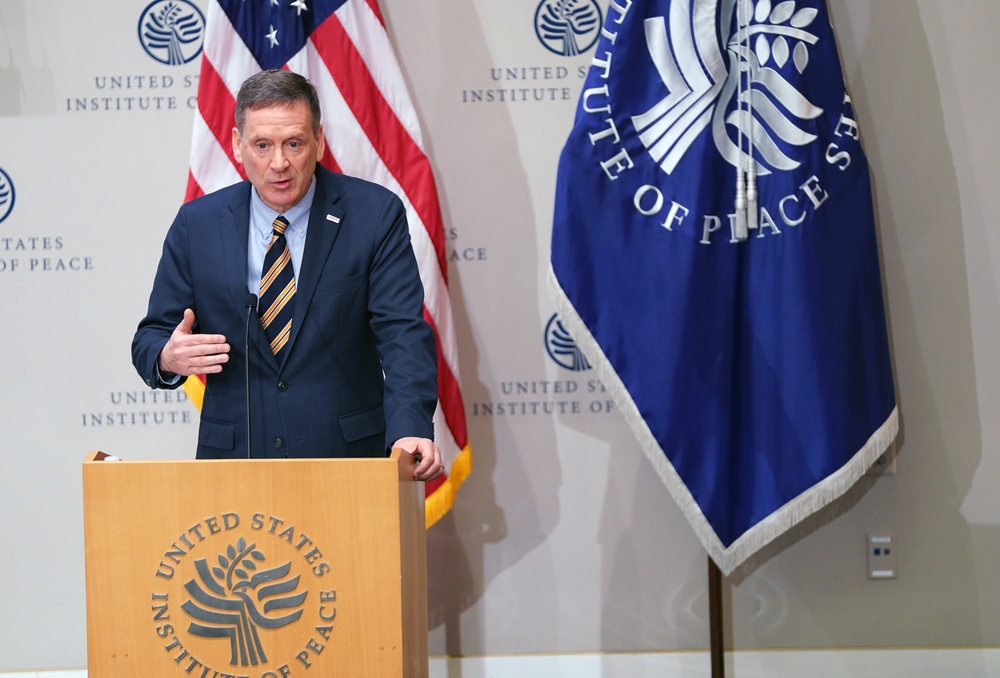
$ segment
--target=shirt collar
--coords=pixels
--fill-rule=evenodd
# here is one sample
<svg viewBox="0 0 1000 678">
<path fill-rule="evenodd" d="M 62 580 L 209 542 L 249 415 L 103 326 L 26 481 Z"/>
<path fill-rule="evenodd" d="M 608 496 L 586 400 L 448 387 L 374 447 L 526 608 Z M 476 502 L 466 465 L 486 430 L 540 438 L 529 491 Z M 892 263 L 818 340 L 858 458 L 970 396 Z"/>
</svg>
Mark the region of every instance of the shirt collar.
<svg viewBox="0 0 1000 678">
<path fill-rule="evenodd" d="M 316 189 L 317 180 L 314 174 L 311 180 L 310 185 L 306 193 L 300 201 L 286 212 L 280 213 L 273 210 L 262 201 L 254 187 L 251 191 L 251 226 L 257 230 L 262 237 L 270 238 L 273 222 L 277 216 L 282 215 L 288 220 L 289 225 L 286 231 L 304 230 L 308 224 L 308 219 Z"/>
</svg>

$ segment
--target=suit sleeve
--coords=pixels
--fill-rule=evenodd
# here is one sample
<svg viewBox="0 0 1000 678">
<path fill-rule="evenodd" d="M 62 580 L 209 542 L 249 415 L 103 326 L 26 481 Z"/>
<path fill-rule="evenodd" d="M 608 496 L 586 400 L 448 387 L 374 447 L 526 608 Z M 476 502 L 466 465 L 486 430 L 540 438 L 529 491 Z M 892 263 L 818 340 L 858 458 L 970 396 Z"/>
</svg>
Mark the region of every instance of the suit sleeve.
<svg viewBox="0 0 1000 678">
<path fill-rule="evenodd" d="M 168 381 L 162 379 L 157 365 L 160 352 L 176 327 L 182 320 L 185 308 L 192 308 L 196 313 L 187 254 L 187 231 L 185 213 L 182 207 L 168 231 L 150 295 L 146 315 L 139 323 L 132 342 L 132 361 L 141 378 L 151 388 L 176 388 L 184 382 L 184 378 Z"/>
<path fill-rule="evenodd" d="M 437 400 L 437 352 L 434 332 L 425 320 L 423 310 L 423 289 L 411 244 L 404 207 L 398 196 L 390 194 L 382 208 L 369 281 L 369 301 L 370 325 L 375 335 L 385 378 L 384 405 L 386 421 L 386 447 L 403 437 L 412 436 L 433 439 L 433 416 Z"/>
</svg>

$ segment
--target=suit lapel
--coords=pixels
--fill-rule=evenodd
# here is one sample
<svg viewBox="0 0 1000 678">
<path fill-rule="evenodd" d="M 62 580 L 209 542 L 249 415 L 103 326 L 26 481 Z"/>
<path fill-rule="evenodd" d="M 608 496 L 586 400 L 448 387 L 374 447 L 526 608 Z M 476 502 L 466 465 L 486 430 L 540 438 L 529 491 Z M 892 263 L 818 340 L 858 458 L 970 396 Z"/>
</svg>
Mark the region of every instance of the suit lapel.
<svg viewBox="0 0 1000 678">
<path fill-rule="evenodd" d="M 230 204 L 230 213 L 224 217 L 220 226 L 222 232 L 223 252 L 223 260 L 225 268 L 226 282 L 235 308 L 240 308 L 245 317 L 246 305 L 249 295 L 247 284 L 248 272 L 248 245 L 250 214 L 250 182 L 245 182 L 247 189 Z M 265 360 L 270 360 L 274 368 L 278 368 L 277 360 L 271 351 L 262 327 L 259 321 L 252 318 L 250 322 L 249 334 L 250 342 L 257 347 L 260 353 L 265 356 Z"/>
<path fill-rule="evenodd" d="M 301 268 L 296 280 L 295 309 L 288 349 L 285 355 L 290 355 L 294 348 L 294 344 L 308 312 L 320 277 L 327 264 L 333 245 L 342 227 L 345 212 L 338 204 L 340 200 L 340 194 L 333 185 L 332 176 L 329 172 L 317 166 L 317 184 L 310 215 Z"/>
</svg>

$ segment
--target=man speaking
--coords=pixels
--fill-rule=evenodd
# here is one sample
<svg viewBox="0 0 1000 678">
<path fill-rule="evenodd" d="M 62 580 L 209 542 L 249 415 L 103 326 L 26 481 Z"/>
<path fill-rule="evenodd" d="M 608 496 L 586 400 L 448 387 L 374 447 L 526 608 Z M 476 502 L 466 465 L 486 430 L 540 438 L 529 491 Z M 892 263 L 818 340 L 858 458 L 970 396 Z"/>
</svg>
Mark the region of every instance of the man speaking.
<svg viewBox="0 0 1000 678">
<path fill-rule="evenodd" d="M 436 351 L 434 333 L 423 319 L 423 292 L 410 242 L 404 207 L 397 195 L 376 184 L 334 173 L 317 164 L 326 149 L 316 89 L 303 76 L 285 70 L 268 70 L 247 78 L 238 93 L 232 143 L 235 159 L 242 164 L 249 179 L 182 205 L 168 232 L 144 319 L 140 322 L 132 343 L 133 364 L 146 383 L 153 388 L 177 388 L 189 374 L 207 375 L 198 439 L 197 458 L 378 457 L 398 446 L 418 456 L 414 479 L 431 480 L 443 471 L 440 451 L 434 442 L 432 418 L 436 403 Z"/>
</svg>

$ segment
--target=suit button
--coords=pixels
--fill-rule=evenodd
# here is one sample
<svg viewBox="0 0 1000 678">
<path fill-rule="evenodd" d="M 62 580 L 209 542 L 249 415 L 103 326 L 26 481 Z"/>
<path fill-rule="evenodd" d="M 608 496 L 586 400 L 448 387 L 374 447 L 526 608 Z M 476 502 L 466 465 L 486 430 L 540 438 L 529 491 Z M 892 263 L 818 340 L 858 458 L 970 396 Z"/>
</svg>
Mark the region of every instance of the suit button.
<svg viewBox="0 0 1000 678">
<path fill-rule="evenodd" d="M 284 440 L 280 437 L 276 437 L 273 442 L 273 446 L 278 449 L 282 448 L 284 444 Z"/>
<path fill-rule="evenodd" d="M 282 380 L 277 383 L 277 387 L 279 391 L 284 392 L 288 390 L 288 383 Z"/>
</svg>

